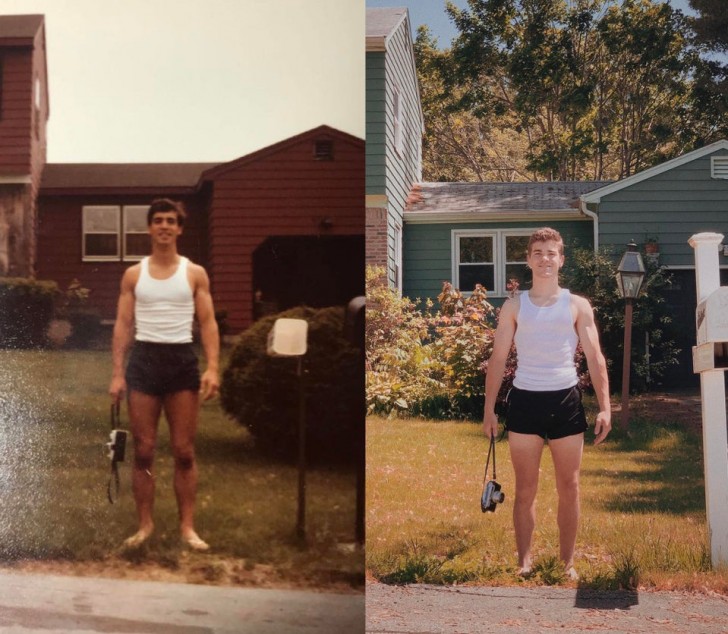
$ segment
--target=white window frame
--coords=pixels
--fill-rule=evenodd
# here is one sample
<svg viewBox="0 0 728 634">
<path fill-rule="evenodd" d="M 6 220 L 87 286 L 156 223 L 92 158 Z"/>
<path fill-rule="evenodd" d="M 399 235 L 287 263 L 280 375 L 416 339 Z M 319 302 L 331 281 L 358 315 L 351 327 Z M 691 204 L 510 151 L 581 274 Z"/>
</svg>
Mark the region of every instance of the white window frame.
<svg viewBox="0 0 728 634">
<path fill-rule="evenodd" d="M 121 258 L 120 250 L 121 246 L 120 232 L 121 226 L 121 207 L 118 205 L 84 205 L 82 208 L 82 261 L 87 262 L 119 261 Z M 115 255 L 88 255 L 86 252 L 86 243 L 85 238 L 88 234 L 111 235 L 111 232 L 95 232 L 87 231 L 87 212 L 92 210 L 105 210 L 115 212 L 117 245 L 117 250 Z"/>
<path fill-rule="evenodd" d="M 403 114 L 402 93 L 398 86 L 395 85 L 393 92 L 393 114 L 394 136 L 394 146 L 396 151 L 400 157 L 403 155 L 404 147 L 404 127 Z"/>
<path fill-rule="evenodd" d="M 728 155 L 712 156 L 711 159 L 711 178 L 716 179 L 728 179 Z M 716 170 L 717 165 L 721 166 Z"/>
<path fill-rule="evenodd" d="M 129 231 L 127 220 L 128 216 L 127 213 L 131 210 L 138 210 L 142 212 L 145 218 L 145 228 L 146 226 L 146 215 L 149 209 L 149 205 L 124 205 L 122 214 L 123 224 L 123 261 L 139 261 L 149 254 L 141 255 L 129 255 L 127 252 L 127 236 L 130 234 L 148 234 L 148 230 L 140 231 Z"/>
<path fill-rule="evenodd" d="M 402 289 L 402 273 L 403 259 L 402 246 L 403 232 L 401 224 L 396 223 L 394 227 L 394 259 L 395 285 L 401 297 Z"/>
<path fill-rule="evenodd" d="M 464 237 L 493 237 L 494 279 L 495 288 L 487 289 L 489 297 L 507 297 L 509 293 L 506 287 L 508 281 L 506 277 L 506 237 L 515 237 L 530 236 L 533 232 L 532 228 L 521 229 L 515 228 L 498 229 L 466 230 L 451 230 L 451 247 L 452 251 L 451 264 L 451 278 L 454 287 L 460 289 L 465 296 L 471 296 L 472 289 L 461 289 L 459 277 L 460 257 L 460 239 Z"/>
</svg>

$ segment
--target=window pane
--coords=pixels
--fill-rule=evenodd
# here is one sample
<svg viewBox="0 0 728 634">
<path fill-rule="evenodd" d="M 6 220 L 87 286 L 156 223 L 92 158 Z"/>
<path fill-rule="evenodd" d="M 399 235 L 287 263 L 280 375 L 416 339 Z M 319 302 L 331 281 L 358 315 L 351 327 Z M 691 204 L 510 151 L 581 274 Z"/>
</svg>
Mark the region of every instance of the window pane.
<svg viewBox="0 0 728 634">
<path fill-rule="evenodd" d="M 493 263 L 493 237 L 461 237 L 459 243 L 460 247 L 460 263 Z"/>
<path fill-rule="evenodd" d="M 108 207 L 83 207 L 84 225 L 84 230 L 88 233 L 115 233 L 118 231 L 119 207 L 108 206 Z"/>
<path fill-rule="evenodd" d="M 125 232 L 132 232 L 145 233 L 148 231 L 147 218 L 148 206 L 124 206 L 124 226 Z"/>
<path fill-rule="evenodd" d="M 511 262 L 525 262 L 526 260 L 527 247 L 529 239 L 529 236 L 506 236 L 506 261 Z"/>
<path fill-rule="evenodd" d="M 149 254 L 150 248 L 149 234 L 135 233 L 137 234 L 126 234 L 126 244 L 125 255 L 130 256 L 145 256 Z"/>
<path fill-rule="evenodd" d="M 85 256 L 118 256 L 118 238 L 116 234 L 88 234 L 84 236 Z"/>
<path fill-rule="evenodd" d="M 459 268 L 459 290 L 466 292 L 472 291 L 477 283 L 482 285 L 491 292 L 494 288 L 494 267 L 491 265 L 461 265 Z"/>
<path fill-rule="evenodd" d="M 506 278 L 504 288 L 506 288 L 511 279 L 515 279 L 518 281 L 520 290 L 531 288 L 532 280 L 530 271 L 525 264 L 510 264 L 506 266 Z"/>
</svg>

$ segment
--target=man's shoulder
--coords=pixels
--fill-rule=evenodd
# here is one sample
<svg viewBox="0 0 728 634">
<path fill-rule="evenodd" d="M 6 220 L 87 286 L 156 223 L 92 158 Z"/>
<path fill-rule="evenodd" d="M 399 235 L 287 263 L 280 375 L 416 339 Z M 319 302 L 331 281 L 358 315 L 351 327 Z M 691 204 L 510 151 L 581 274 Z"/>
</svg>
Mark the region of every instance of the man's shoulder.
<svg viewBox="0 0 728 634">
<path fill-rule="evenodd" d="M 575 308 L 581 312 L 584 311 L 591 311 L 592 307 L 590 302 L 588 298 L 570 291 L 571 303 Z"/>
</svg>

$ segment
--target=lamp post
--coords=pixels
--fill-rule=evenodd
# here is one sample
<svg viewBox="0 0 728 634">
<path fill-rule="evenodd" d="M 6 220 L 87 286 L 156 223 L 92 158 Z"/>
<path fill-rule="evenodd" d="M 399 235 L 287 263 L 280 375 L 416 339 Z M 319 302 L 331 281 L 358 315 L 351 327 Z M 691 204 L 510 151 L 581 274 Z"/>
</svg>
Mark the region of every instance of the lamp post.
<svg viewBox="0 0 728 634">
<path fill-rule="evenodd" d="M 645 275 L 645 267 L 641 256 L 633 239 L 627 246 L 627 250 L 623 255 L 619 264 L 617 274 L 617 282 L 620 295 L 625 301 L 624 348 L 621 400 L 622 404 L 620 425 L 623 430 L 627 430 L 629 415 L 629 394 L 631 350 L 631 340 L 633 300 L 638 297 Z"/>
</svg>

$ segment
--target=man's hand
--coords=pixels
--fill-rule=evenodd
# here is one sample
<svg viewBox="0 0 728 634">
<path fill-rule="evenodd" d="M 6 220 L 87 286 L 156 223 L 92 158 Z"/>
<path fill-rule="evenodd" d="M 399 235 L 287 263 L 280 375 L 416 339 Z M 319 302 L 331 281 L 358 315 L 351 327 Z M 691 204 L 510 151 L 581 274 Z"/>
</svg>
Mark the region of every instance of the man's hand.
<svg viewBox="0 0 728 634">
<path fill-rule="evenodd" d="M 122 375 L 121 377 L 113 377 L 110 384 L 109 391 L 113 403 L 116 404 L 120 402 L 126 392 L 127 388 L 125 379 Z"/>
<path fill-rule="evenodd" d="M 203 401 L 208 400 L 213 397 L 218 393 L 220 383 L 218 373 L 213 370 L 207 369 L 203 374 L 201 378 L 200 395 Z"/>
<path fill-rule="evenodd" d="M 497 437 L 498 433 L 498 420 L 497 415 L 493 412 L 485 412 L 483 422 L 483 431 L 487 438 L 490 439 L 492 435 L 493 437 Z"/>
<path fill-rule="evenodd" d="M 598 445 L 604 440 L 611 430 L 611 414 L 608 412 L 600 411 L 596 417 L 595 432 L 596 436 L 594 441 L 594 445 Z"/>
</svg>

